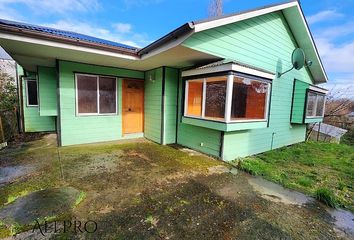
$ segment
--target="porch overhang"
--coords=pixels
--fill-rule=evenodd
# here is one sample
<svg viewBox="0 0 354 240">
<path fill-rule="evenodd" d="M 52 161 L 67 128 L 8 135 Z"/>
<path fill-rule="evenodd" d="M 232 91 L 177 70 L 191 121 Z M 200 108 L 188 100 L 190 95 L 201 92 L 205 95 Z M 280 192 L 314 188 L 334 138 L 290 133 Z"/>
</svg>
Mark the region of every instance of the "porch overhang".
<svg viewBox="0 0 354 240">
<path fill-rule="evenodd" d="M 42 39 L 5 32 L 0 30 L 0 44 L 12 58 L 16 61 L 28 71 L 36 71 L 37 66 L 55 67 L 57 59 L 61 60 L 77 62 L 103 66 L 132 69 L 144 71 L 166 65 L 172 67 L 181 68 L 193 66 L 197 64 L 203 64 L 218 60 L 218 57 L 191 49 L 180 45 L 167 49 L 159 54 L 143 59 L 139 56 L 129 55 L 118 52 L 113 52 L 108 49 L 99 49 L 81 45 L 76 45 L 69 43 L 59 42 L 47 39 Z"/>
</svg>

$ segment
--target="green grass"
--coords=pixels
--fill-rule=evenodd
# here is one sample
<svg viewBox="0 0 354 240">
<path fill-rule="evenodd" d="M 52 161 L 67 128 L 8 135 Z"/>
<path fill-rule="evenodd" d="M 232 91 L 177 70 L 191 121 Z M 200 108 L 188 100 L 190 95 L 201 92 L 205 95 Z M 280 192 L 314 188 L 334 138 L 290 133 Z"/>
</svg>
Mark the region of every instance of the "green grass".
<svg viewBox="0 0 354 240">
<path fill-rule="evenodd" d="M 333 192 L 330 190 L 326 188 L 320 188 L 315 191 L 315 195 L 316 199 L 322 202 L 328 206 L 335 208 L 337 205 L 336 198 Z"/>
<path fill-rule="evenodd" d="M 262 176 L 268 180 L 278 183 L 288 188 L 294 189 L 311 195 L 328 205 L 333 207 L 337 205 L 348 209 L 354 212 L 354 150 L 353 146 L 342 144 L 338 144 L 311 142 L 297 144 L 292 146 L 282 148 L 251 157 L 246 158 L 239 163 L 239 168 L 253 175 L 257 175 Z"/>
</svg>

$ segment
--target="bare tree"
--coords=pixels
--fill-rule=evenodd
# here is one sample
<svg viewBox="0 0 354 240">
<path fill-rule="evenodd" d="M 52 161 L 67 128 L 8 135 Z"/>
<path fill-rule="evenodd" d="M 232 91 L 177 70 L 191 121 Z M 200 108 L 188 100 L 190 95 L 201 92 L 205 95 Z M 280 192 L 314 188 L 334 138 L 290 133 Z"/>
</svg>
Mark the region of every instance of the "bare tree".
<svg viewBox="0 0 354 240">
<path fill-rule="evenodd" d="M 344 89 L 335 87 L 330 90 L 326 102 L 326 107 L 325 111 L 324 122 L 333 125 L 343 128 L 349 128 L 353 126 L 353 120 L 348 117 L 348 114 L 354 111 L 354 87 L 350 86 Z"/>
<path fill-rule="evenodd" d="M 222 15 L 223 13 L 223 1 L 221 0 L 211 0 L 209 7 L 209 17 L 217 17 Z"/>
</svg>

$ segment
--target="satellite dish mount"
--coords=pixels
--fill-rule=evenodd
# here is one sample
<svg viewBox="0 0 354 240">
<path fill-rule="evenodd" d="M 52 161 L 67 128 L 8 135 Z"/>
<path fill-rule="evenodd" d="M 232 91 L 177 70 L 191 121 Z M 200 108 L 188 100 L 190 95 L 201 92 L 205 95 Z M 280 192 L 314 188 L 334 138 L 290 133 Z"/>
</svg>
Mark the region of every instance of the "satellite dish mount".
<svg viewBox="0 0 354 240">
<path fill-rule="evenodd" d="M 300 48 L 298 48 L 294 50 L 292 54 L 292 63 L 293 67 L 292 68 L 288 70 L 283 73 L 278 73 L 278 78 L 294 69 L 299 70 L 303 68 L 306 64 L 306 59 L 304 51 Z M 309 67 L 312 63 L 310 60 L 308 63 Z"/>
</svg>

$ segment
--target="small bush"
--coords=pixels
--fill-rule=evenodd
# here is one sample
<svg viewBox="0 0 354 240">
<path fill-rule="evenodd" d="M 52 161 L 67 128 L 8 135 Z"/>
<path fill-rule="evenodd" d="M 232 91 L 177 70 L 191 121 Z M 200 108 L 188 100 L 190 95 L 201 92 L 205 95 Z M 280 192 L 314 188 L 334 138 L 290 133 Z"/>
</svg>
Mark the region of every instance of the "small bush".
<svg viewBox="0 0 354 240">
<path fill-rule="evenodd" d="M 352 146 L 354 146 L 354 128 L 350 129 L 341 139 L 341 143 L 343 144 L 346 144 Z"/>
<path fill-rule="evenodd" d="M 330 207 L 335 208 L 337 205 L 337 201 L 335 196 L 333 192 L 330 190 L 326 188 L 319 188 L 321 189 L 317 189 L 315 193 L 315 197 L 316 199 Z"/>
</svg>

